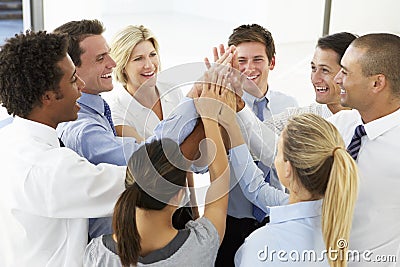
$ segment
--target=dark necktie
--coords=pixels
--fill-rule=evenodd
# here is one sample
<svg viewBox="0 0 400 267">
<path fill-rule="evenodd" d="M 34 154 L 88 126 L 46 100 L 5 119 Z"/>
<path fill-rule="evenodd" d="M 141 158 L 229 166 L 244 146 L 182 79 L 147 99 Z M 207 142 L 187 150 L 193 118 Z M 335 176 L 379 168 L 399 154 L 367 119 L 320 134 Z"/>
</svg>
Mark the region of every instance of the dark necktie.
<svg viewBox="0 0 400 267">
<path fill-rule="evenodd" d="M 64 143 L 62 142 L 61 138 L 58 138 L 60 146 L 61 147 L 65 147 Z"/>
<path fill-rule="evenodd" d="M 107 102 L 103 99 L 104 105 L 104 114 L 110 125 L 113 131 L 115 137 L 117 135 L 116 132 L 112 119 L 111 114 L 111 110 Z"/>
<path fill-rule="evenodd" d="M 268 100 L 264 97 L 263 96 L 262 100 L 254 102 L 254 109 L 259 120 L 263 122 L 264 118 L 263 112 L 266 107 Z M 255 161 L 255 162 L 260 170 L 263 171 L 264 177 L 264 181 L 269 183 L 270 181 L 270 167 L 269 167 L 265 165 L 260 161 Z M 259 208 L 255 205 L 253 205 L 253 216 L 258 220 L 256 221 L 261 222 L 265 219 L 266 213 L 264 212 Z"/>
<path fill-rule="evenodd" d="M 358 156 L 359 151 L 361 146 L 361 139 L 366 133 L 365 129 L 363 125 L 360 125 L 356 127 L 354 134 L 350 143 L 347 149 L 348 152 L 354 160 L 356 160 Z"/>
</svg>

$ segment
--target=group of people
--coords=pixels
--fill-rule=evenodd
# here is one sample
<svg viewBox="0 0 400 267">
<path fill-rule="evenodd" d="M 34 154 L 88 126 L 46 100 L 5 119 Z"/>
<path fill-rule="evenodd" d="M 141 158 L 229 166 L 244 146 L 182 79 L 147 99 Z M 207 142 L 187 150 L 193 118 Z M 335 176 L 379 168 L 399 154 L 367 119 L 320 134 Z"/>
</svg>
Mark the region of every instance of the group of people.
<svg viewBox="0 0 400 267">
<path fill-rule="evenodd" d="M 395 187 L 400 184 L 395 136 L 400 132 L 400 82 L 397 74 L 400 67 L 400 36 L 385 33 L 369 34 L 360 37 L 344 32 L 319 38 L 311 63 L 311 81 L 315 90 L 317 104 L 299 108 L 295 99 L 269 87 L 268 77 L 276 62 L 274 41 L 270 32 L 258 24 L 238 26 L 230 36 L 226 47 L 213 48 L 214 64 L 205 59 L 207 70 L 185 97 L 177 85 L 157 78 L 160 71 L 159 45 L 155 35 L 143 26 L 129 26 L 118 32 L 109 46 L 103 35 L 104 27 L 99 20 L 69 21 L 55 29 L 53 33 L 28 31 L 7 40 L 0 52 L 0 102 L 14 118 L 0 129 L 0 138 L 3 185 L 0 190 L 0 213 L 2 217 L 0 266 L 278 266 L 282 265 L 361 266 L 374 263 L 375 255 L 400 257 L 400 201 L 395 198 Z M 198 216 L 192 171 L 208 171 L 210 176 L 203 217 Z M 317 258 L 304 260 L 289 255 L 290 251 L 314 251 Z M 339 251 L 339 257 L 329 257 L 331 251 Z M 278 254 L 279 250 L 287 253 L 283 260 Z"/>
</svg>

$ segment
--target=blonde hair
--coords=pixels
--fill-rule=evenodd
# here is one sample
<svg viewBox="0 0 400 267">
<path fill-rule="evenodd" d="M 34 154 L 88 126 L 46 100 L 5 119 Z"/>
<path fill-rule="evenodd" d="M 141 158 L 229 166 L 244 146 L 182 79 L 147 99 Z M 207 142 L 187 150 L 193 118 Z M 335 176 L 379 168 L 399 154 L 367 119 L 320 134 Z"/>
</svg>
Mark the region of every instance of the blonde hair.
<svg viewBox="0 0 400 267">
<path fill-rule="evenodd" d="M 283 151 L 284 159 L 289 161 L 293 167 L 297 179 L 311 194 L 313 198 L 319 198 L 324 197 L 322 209 L 322 231 L 327 251 L 333 250 L 342 251 L 337 260 L 328 259 L 331 266 L 347 266 L 347 247 L 342 244 L 337 244 L 343 240 L 348 241 L 351 227 L 355 203 L 358 191 L 358 170 L 355 162 L 345 149 L 343 140 L 335 126 L 317 115 L 311 114 L 304 114 L 290 119 L 283 133 Z"/>
<path fill-rule="evenodd" d="M 127 75 L 123 72 L 128 62 L 132 51 L 136 45 L 143 41 L 149 41 L 153 44 L 158 56 L 159 54 L 159 45 L 153 33 L 147 28 L 142 25 L 139 26 L 129 25 L 117 33 L 114 37 L 111 44 L 111 55 L 116 63 L 116 67 L 114 73 L 116 80 L 121 83 L 125 88 L 128 80 Z"/>
</svg>

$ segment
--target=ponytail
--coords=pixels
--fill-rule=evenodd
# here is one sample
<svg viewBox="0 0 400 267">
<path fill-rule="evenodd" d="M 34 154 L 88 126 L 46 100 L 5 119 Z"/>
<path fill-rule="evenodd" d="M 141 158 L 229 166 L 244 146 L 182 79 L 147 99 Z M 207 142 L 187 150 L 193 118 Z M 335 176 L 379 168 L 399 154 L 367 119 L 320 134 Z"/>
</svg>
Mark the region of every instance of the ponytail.
<svg viewBox="0 0 400 267">
<path fill-rule="evenodd" d="M 348 243 L 352 221 L 354 208 L 357 197 L 358 187 L 358 170 L 355 162 L 344 148 L 336 148 L 332 151 L 333 161 L 329 179 L 326 190 L 322 208 L 322 228 L 323 236 L 328 253 L 331 250 L 338 251 L 337 259 L 328 258 L 330 265 L 337 267 L 343 267 L 347 266 L 347 259 Z"/>
<path fill-rule="evenodd" d="M 113 228 L 117 241 L 117 251 L 123 267 L 128 267 L 132 265 L 136 266 L 138 261 L 139 255 L 141 249 L 140 242 L 140 237 L 136 223 L 136 208 L 137 202 L 140 197 L 141 192 L 137 184 L 135 183 L 129 187 L 122 193 L 115 206 L 113 217 Z"/>
</svg>

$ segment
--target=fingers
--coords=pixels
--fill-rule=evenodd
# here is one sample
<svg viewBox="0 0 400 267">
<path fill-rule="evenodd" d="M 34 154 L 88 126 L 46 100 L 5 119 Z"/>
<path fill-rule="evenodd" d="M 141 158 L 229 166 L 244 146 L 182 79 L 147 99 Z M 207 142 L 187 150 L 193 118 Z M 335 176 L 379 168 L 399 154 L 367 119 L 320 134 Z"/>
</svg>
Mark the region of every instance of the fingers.
<svg viewBox="0 0 400 267">
<path fill-rule="evenodd" d="M 210 63 L 208 58 L 206 58 L 208 57 L 204 58 L 204 62 L 206 66 L 207 69 L 210 69 L 211 67 L 211 63 Z"/>
<path fill-rule="evenodd" d="M 219 45 L 219 49 L 220 55 L 226 54 L 225 53 L 225 48 L 223 44 L 221 44 Z"/>
<path fill-rule="evenodd" d="M 214 62 L 217 62 L 219 60 L 219 56 L 218 52 L 217 47 L 213 47 Z"/>
</svg>

